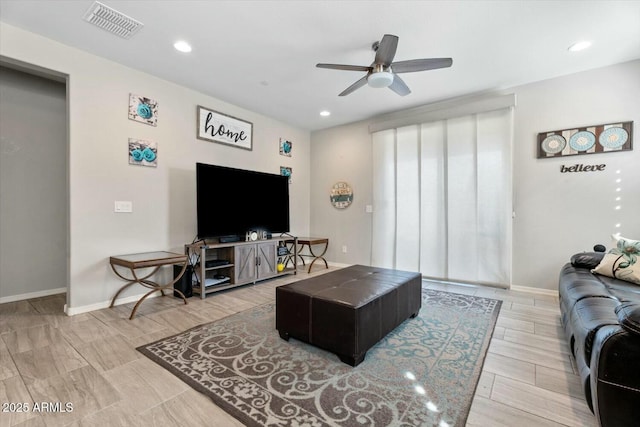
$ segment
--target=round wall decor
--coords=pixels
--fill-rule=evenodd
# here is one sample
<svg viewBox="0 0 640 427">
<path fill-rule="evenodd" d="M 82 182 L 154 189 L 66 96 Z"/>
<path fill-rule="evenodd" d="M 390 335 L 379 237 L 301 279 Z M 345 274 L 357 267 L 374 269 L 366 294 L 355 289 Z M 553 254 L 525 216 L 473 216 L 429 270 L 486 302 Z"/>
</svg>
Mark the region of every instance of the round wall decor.
<svg viewBox="0 0 640 427">
<path fill-rule="evenodd" d="M 599 137 L 599 142 L 603 147 L 608 148 L 618 148 L 623 146 L 627 141 L 629 137 L 628 132 L 624 129 L 620 127 L 610 127 L 602 132 Z"/>
<path fill-rule="evenodd" d="M 352 203 L 353 199 L 353 192 L 350 186 L 345 182 L 337 182 L 332 188 L 330 194 L 330 199 L 331 203 L 335 208 L 339 209 L 343 209 L 348 207 Z"/>
<path fill-rule="evenodd" d="M 569 145 L 575 150 L 579 152 L 583 152 L 589 149 L 594 145 L 596 141 L 596 137 L 592 132 L 586 131 L 579 131 L 569 138 Z"/>
<path fill-rule="evenodd" d="M 549 154 L 555 154 L 563 151 L 566 145 L 566 141 L 564 137 L 560 135 L 552 135 L 545 138 L 542 142 L 541 148 L 545 152 Z"/>
</svg>

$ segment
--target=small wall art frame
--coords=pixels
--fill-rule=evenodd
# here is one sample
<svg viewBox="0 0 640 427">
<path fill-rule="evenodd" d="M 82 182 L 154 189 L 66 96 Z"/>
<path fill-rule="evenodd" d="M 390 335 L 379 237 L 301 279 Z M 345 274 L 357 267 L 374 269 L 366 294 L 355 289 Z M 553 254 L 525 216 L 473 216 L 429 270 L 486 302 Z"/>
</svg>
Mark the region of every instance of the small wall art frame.
<svg viewBox="0 0 640 427">
<path fill-rule="evenodd" d="M 197 106 L 197 138 L 201 140 L 220 143 L 248 150 L 252 150 L 253 123 L 212 110 L 202 106 Z"/>
<path fill-rule="evenodd" d="M 128 142 L 129 160 L 129 164 L 152 167 L 157 167 L 157 161 L 158 147 L 156 142 L 132 138 L 129 138 Z"/>
<path fill-rule="evenodd" d="M 157 126 L 158 112 L 158 102 L 153 99 L 139 95 L 134 94 L 130 94 L 129 99 L 128 119 L 153 126 Z"/>
<path fill-rule="evenodd" d="M 283 138 L 280 138 L 279 147 L 279 151 L 280 155 L 290 157 L 292 156 L 292 151 L 293 143 Z"/>
<path fill-rule="evenodd" d="M 596 125 L 544 132 L 539 133 L 537 137 L 537 158 L 552 158 L 579 155 L 627 151 L 632 150 L 633 138 L 633 121 Z"/>
<path fill-rule="evenodd" d="M 291 185 L 292 181 L 292 167 L 280 166 L 280 175 L 285 176 L 289 178 L 289 182 Z"/>
</svg>

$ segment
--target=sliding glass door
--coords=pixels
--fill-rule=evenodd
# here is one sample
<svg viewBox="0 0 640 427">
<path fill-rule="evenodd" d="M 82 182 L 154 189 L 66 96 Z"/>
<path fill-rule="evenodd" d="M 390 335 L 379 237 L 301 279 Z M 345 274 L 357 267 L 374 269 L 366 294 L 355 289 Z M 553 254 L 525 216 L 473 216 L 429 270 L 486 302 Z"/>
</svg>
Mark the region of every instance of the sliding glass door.
<svg viewBox="0 0 640 427">
<path fill-rule="evenodd" d="M 511 191 L 512 107 L 503 109 L 381 131 L 372 133 L 374 206 L 372 246 L 372 265 L 421 272 L 423 276 L 451 280 L 509 286 L 511 276 L 511 218 L 512 210 Z"/>
</svg>

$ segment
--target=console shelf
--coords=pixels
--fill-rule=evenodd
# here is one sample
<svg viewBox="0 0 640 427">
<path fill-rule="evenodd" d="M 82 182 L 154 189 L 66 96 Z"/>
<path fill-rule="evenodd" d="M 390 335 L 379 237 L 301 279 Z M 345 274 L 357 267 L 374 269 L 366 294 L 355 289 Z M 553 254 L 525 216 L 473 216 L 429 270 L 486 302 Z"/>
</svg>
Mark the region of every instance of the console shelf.
<svg viewBox="0 0 640 427">
<path fill-rule="evenodd" d="M 199 295 L 203 300 L 208 294 L 288 274 L 296 274 L 297 239 L 290 237 L 278 237 L 270 239 L 246 242 L 221 243 L 206 241 L 202 241 L 185 245 L 185 252 L 194 267 L 193 293 Z M 278 272 L 278 264 L 282 264 L 285 268 Z"/>
</svg>

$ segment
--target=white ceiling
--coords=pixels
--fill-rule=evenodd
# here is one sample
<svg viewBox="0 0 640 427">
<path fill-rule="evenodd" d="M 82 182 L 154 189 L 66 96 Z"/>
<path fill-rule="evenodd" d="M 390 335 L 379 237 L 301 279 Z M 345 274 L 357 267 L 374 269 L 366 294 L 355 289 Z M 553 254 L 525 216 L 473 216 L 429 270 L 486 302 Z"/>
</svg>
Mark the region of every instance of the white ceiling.
<svg viewBox="0 0 640 427">
<path fill-rule="evenodd" d="M 304 129 L 315 130 L 360 120 L 384 113 L 463 95 L 505 88 L 640 58 L 640 1 L 266 1 L 135 1 L 103 0 L 105 4 L 142 22 L 145 27 L 128 41 L 88 24 L 82 19 L 93 0 L 53 1 L 0 0 L 0 20 L 13 25 L 194 89 L 220 99 Z M 319 69 L 314 66 L 319 62 L 370 65 L 374 56 L 370 45 L 387 33 L 400 36 L 395 61 L 429 57 L 453 57 L 452 68 L 401 75 L 413 92 L 404 98 L 387 89 L 374 89 L 366 86 L 343 98 L 336 95 L 365 74 L 360 72 Z M 590 49 L 577 53 L 568 52 L 568 45 L 584 39 L 594 42 Z M 192 43 L 193 53 L 178 53 L 172 45 L 178 38 Z M 327 109 L 333 115 L 320 118 L 319 111 Z"/>
</svg>

